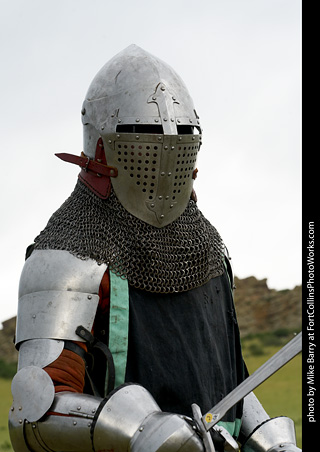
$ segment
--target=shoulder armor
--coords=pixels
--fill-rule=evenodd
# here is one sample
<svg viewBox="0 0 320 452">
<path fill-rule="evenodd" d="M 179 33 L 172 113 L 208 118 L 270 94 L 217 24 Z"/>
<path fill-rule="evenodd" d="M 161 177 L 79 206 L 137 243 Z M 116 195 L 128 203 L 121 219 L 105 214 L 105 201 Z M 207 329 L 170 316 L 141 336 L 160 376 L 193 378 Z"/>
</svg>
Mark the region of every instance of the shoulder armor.
<svg viewBox="0 0 320 452">
<path fill-rule="evenodd" d="M 99 288 L 102 277 L 107 268 L 105 264 L 99 265 L 93 259 L 82 260 L 65 251 L 55 250 L 35 250 L 26 262 L 21 275 L 19 287 L 19 298 L 16 334 L 16 345 L 25 340 L 44 338 L 73 340 L 82 341 L 75 333 L 77 326 L 82 325 L 90 331 L 92 327 L 99 299 Z"/>
</svg>

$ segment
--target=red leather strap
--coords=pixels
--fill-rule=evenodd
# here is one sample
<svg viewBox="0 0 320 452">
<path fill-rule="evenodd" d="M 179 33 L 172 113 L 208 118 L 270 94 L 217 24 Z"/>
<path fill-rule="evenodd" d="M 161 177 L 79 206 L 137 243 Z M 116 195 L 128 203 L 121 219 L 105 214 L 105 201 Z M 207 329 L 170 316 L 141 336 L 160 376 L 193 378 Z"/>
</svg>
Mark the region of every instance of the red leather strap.
<svg viewBox="0 0 320 452">
<path fill-rule="evenodd" d="M 102 199 L 106 199 L 109 197 L 111 189 L 111 184 L 110 177 L 117 177 L 118 171 L 116 167 L 108 166 L 105 155 L 102 138 L 99 138 L 96 148 L 95 159 L 93 160 L 83 154 L 81 156 L 65 153 L 61 153 L 55 154 L 56 156 L 64 161 L 79 165 L 82 169 L 78 177 L 89 189 Z"/>
<path fill-rule="evenodd" d="M 89 157 L 83 156 L 77 156 L 72 154 L 64 153 L 57 153 L 56 156 L 62 160 L 68 162 L 75 164 L 86 170 L 91 171 L 101 176 L 116 177 L 118 173 L 117 168 L 105 165 L 101 163 L 94 160 L 90 160 Z"/>
</svg>

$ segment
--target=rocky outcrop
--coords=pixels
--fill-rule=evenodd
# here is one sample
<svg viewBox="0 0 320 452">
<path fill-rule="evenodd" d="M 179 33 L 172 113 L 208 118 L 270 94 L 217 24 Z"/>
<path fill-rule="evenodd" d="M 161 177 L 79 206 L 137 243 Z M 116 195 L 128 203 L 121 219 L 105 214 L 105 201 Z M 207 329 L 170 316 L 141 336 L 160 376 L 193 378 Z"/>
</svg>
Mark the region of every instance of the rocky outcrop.
<svg viewBox="0 0 320 452">
<path fill-rule="evenodd" d="M 235 278 L 235 286 L 234 297 L 240 330 L 242 337 L 247 335 L 273 331 L 283 329 L 293 330 L 295 329 L 300 330 L 302 322 L 302 289 L 300 285 L 291 290 L 281 290 L 269 289 L 267 283 L 266 279 L 259 280 L 252 276 L 244 279 Z"/>
</svg>

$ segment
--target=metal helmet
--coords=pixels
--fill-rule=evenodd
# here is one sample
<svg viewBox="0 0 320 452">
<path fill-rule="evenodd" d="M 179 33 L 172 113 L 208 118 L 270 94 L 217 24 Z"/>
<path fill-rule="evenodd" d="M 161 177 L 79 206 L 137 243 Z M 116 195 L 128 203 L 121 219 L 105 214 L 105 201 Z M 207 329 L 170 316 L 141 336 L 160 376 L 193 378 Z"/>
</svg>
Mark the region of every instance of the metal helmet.
<svg viewBox="0 0 320 452">
<path fill-rule="evenodd" d="M 147 223 L 160 228 L 172 222 L 179 217 L 186 207 L 192 191 L 193 182 L 196 173 L 195 164 L 201 141 L 201 132 L 200 123 L 191 98 L 183 81 L 169 65 L 135 45 L 130 45 L 104 65 L 94 78 L 88 90 L 82 109 L 82 119 L 84 127 L 84 154 L 91 159 L 95 159 L 97 143 L 102 138 L 107 164 L 117 169 L 117 177 L 111 177 L 114 192 L 122 205 L 133 215 Z"/>
</svg>

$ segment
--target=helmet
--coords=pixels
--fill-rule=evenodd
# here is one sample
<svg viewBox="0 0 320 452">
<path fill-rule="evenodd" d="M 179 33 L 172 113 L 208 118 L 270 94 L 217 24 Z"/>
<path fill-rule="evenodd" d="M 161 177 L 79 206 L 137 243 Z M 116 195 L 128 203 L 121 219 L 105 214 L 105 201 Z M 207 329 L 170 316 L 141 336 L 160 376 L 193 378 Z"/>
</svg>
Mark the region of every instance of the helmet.
<svg viewBox="0 0 320 452">
<path fill-rule="evenodd" d="M 199 118 L 194 108 L 193 102 L 182 80 L 170 66 L 135 45 L 130 45 L 104 65 L 94 78 L 88 90 L 82 109 L 82 120 L 84 128 L 84 154 L 88 159 L 96 159 L 97 143 L 102 140 L 107 165 L 116 168 L 115 177 L 111 178 L 112 187 L 118 199 L 126 210 L 143 221 L 159 228 L 171 223 L 180 216 L 185 209 L 191 194 L 196 171 L 195 164 L 201 141 L 201 130 Z"/>
</svg>

